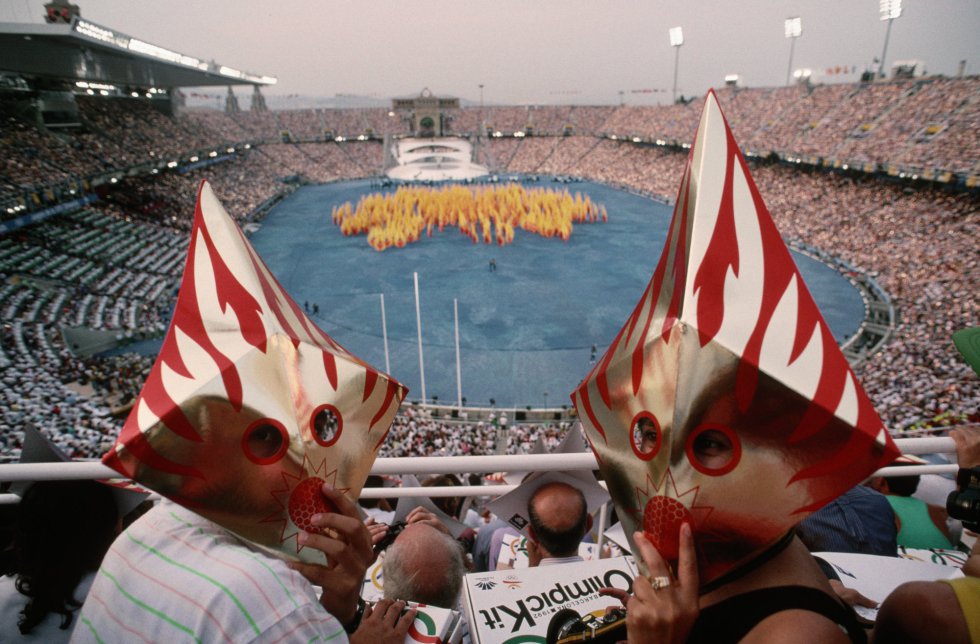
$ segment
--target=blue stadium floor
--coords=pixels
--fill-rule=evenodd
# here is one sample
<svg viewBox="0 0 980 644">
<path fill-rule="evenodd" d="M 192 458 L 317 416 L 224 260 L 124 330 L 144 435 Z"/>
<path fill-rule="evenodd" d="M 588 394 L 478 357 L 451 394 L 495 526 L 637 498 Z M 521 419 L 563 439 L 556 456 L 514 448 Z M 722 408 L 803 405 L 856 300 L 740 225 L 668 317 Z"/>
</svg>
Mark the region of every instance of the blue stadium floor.
<svg viewBox="0 0 980 644">
<path fill-rule="evenodd" d="M 608 208 L 609 223 L 576 226 L 568 243 L 517 231 L 513 245 L 475 245 L 453 228 L 401 249 L 373 250 L 364 237 L 344 237 L 330 220 L 331 208 L 373 189 L 367 180 L 301 188 L 272 210 L 251 241 L 283 286 L 301 306 L 306 301 L 319 305 L 319 314 L 310 314 L 317 324 L 350 351 L 383 371 L 385 367 L 379 294 L 384 294 L 391 374 L 410 388 L 409 401 L 421 398 L 412 272 L 419 275 L 426 395 L 449 403 L 456 400 L 453 298 L 458 298 L 462 392 L 470 404 L 518 407 L 569 404 L 568 394 L 588 372 L 591 346 L 596 345 L 600 357 L 631 312 L 651 276 L 666 236 L 672 209 L 648 199 L 602 185 L 587 183 L 568 184 L 570 192 L 580 191 Z M 854 334 L 865 313 L 860 293 L 836 271 L 808 257 L 793 254 L 806 281 L 837 339 Z M 489 272 L 490 259 L 496 260 L 497 272 Z M 543 180 L 543 187 L 562 187 Z"/>
</svg>

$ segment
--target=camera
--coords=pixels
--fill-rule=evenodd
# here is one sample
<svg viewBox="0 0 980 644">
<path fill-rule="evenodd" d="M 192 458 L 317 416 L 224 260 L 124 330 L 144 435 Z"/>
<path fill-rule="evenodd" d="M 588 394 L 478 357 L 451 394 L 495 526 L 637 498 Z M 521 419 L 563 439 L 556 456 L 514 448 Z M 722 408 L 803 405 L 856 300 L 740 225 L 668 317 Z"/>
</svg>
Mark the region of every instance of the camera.
<svg viewBox="0 0 980 644">
<path fill-rule="evenodd" d="M 615 644 L 626 639 L 626 608 L 609 609 L 604 615 L 587 614 L 582 616 L 572 609 L 564 609 L 559 611 L 554 615 L 549 623 L 546 640 L 546 644 L 565 644 L 580 643 Z"/>
<path fill-rule="evenodd" d="M 388 530 L 384 537 L 379 542 L 374 545 L 373 549 L 375 554 L 379 554 L 392 544 L 396 538 L 405 528 L 407 524 L 401 520 L 400 522 L 396 522 L 388 526 Z"/>
<path fill-rule="evenodd" d="M 964 527 L 974 532 L 980 532 L 980 467 L 958 469 L 956 481 L 958 489 L 950 493 L 946 502 L 947 511 L 950 516 L 963 522 Z"/>
</svg>

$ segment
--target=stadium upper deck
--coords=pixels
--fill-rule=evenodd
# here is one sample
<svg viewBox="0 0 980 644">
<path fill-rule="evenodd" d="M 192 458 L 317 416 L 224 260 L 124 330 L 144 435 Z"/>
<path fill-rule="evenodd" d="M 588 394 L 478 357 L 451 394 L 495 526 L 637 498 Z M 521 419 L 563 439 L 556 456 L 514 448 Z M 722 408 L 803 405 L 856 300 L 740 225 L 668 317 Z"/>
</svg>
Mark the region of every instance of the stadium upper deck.
<svg viewBox="0 0 980 644">
<path fill-rule="evenodd" d="M 382 109 L 319 109 L 227 114 L 214 111 L 191 111 L 168 118 L 145 99 L 88 97 L 80 90 L 78 127 L 49 129 L 24 119 L 22 92 L 0 92 L 0 141 L 5 153 L 0 169 L 0 205 L 6 210 L 20 203 L 19 211 L 59 200 L 59 192 L 112 181 L 112 177 L 157 172 L 240 150 L 242 145 L 278 142 L 341 143 L 409 134 L 406 121 Z M 980 178 L 980 77 L 958 79 L 928 78 L 884 83 L 719 90 L 718 94 L 739 141 L 751 157 L 774 155 L 793 162 L 976 188 Z M 500 144 L 477 146 L 492 171 L 545 171 L 533 163 L 516 168 L 508 167 L 517 147 L 537 149 L 542 164 L 563 142 L 539 138 L 579 136 L 626 141 L 640 145 L 682 146 L 690 143 L 698 113 L 698 100 L 688 104 L 645 107 L 586 107 L 576 106 L 464 108 L 449 111 L 452 132 L 465 136 L 481 135 Z M 295 147 L 298 157 L 335 165 L 334 159 L 359 155 L 360 176 L 380 174 L 384 160 L 379 145 L 367 156 L 353 146 L 303 146 Z M 516 133 L 531 135 L 505 144 Z"/>
</svg>

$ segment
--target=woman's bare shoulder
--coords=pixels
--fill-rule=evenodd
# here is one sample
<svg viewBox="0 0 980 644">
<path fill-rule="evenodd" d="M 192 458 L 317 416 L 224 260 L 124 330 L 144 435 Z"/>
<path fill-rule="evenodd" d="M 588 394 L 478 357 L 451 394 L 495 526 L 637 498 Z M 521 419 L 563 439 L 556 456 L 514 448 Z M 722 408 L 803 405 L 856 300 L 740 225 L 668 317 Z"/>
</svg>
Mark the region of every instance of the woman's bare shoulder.
<svg viewBox="0 0 980 644">
<path fill-rule="evenodd" d="M 742 640 L 742 644 L 769 644 L 783 642 L 798 644 L 802 642 L 817 642 L 830 644 L 851 642 L 843 629 L 833 621 L 822 615 L 811 611 L 799 609 L 792 609 L 778 612 L 759 622 Z"/>
</svg>

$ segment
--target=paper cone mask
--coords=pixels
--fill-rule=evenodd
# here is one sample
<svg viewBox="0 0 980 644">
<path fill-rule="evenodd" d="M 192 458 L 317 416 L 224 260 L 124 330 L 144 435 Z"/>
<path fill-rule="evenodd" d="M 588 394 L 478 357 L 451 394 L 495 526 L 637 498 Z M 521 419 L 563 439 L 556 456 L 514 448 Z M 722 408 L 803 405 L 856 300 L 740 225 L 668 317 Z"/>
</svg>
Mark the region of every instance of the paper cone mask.
<svg viewBox="0 0 980 644">
<path fill-rule="evenodd" d="M 309 520 L 313 513 L 328 511 L 318 486 L 325 481 L 356 499 L 407 389 L 354 357 L 314 325 L 277 282 L 205 182 L 201 185 L 185 269 L 174 316 L 160 353 L 113 449 L 103 459 L 108 466 L 252 541 L 296 558 L 323 561 L 319 551 L 300 548 L 295 538 L 298 529 L 311 530 Z"/>
<path fill-rule="evenodd" d="M 694 530 L 702 582 L 710 581 L 766 549 L 803 518 L 896 457 L 897 451 L 822 318 L 764 204 L 713 94 L 709 92 L 679 191 L 666 245 L 643 297 L 606 353 L 572 395 L 628 536 L 642 529 L 667 559 L 676 559 L 679 526 L 687 520 Z"/>
</svg>

